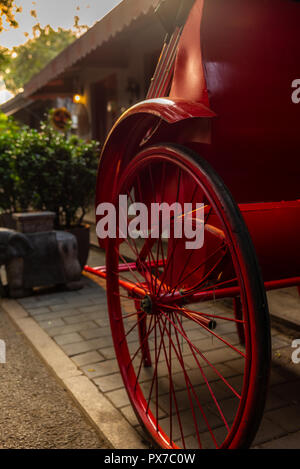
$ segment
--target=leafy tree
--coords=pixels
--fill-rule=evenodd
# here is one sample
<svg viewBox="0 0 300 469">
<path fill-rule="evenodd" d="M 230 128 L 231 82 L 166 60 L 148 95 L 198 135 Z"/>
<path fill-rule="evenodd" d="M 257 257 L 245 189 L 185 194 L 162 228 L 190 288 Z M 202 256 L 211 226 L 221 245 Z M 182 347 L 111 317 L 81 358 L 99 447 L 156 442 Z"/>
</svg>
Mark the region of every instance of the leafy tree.
<svg viewBox="0 0 300 469">
<path fill-rule="evenodd" d="M 19 25 L 15 19 L 15 13 L 18 13 L 22 11 L 21 7 L 16 7 L 13 0 L 0 0 L 0 32 L 2 32 L 4 28 L 3 19 L 7 22 L 9 26 L 16 28 Z M 4 67 L 6 67 L 9 61 L 9 57 L 8 50 L 0 46 L 0 70 L 3 70 Z"/>
<path fill-rule="evenodd" d="M 11 60 L 11 56 L 9 50 L 6 48 L 0 46 L 0 71 L 4 70 L 5 68 L 9 66 Z"/>
<path fill-rule="evenodd" d="M 18 25 L 17 21 L 15 19 L 15 13 L 21 12 L 21 7 L 16 7 L 14 1 L 15 0 L 0 0 L 0 33 L 3 29 L 3 18 L 7 21 L 9 25 L 13 27 L 17 27 Z"/>
<path fill-rule="evenodd" d="M 30 39 L 24 44 L 13 48 L 10 57 L 9 64 L 6 63 L 6 70 L 3 70 L 3 78 L 7 89 L 15 93 L 21 88 L 36 74 L 42 69 L 63 50 L 77 38 L 74 32 L 60 28 L 56 31 L 48 24 L 44 29 L 38 24 L 33 27 L 34 38 Z"/>
</svg>

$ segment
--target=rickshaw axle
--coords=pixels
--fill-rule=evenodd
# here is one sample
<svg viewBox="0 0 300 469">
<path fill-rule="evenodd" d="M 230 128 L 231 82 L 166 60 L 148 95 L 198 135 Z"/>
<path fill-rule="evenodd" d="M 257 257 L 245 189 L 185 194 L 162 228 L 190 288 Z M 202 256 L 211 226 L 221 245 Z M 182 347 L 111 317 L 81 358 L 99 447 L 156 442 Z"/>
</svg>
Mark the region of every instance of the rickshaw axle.
<svg viewBox="0 0 300 469">
<path fill-rule="evenodd" d="M 177 304 L 184 301 L 184 304 L 189 304 L 204 301 L 212 301 L 216 299 L 229 298 L 235 298 L 240 296 L 240 290 L 239 286 L 232 286 L 228 287 L 215 289 L 208 289 L 200 291 L 195 294 L 181 291 L 176 291 L 172 293 L 162 293 L 159 299 L 159 303 L 162 305 L 166 305 Z M 294 277 L 292 278 L 268 281 L 264 282 L 265 289 L 269 291 L 282 288 L 286 288 L 300 285 L 300 277 Z M 140 287 L 136 284 L 132 282 L 119 279 L 119 285 L 130 293 L 130 294 L 138 299 L 143 299 L 145 296 L 145 290 Z M 85 266 L 84 270 L 87 272 L 99 277 L 106 279 L 107 275 L 105 266 L 92 268 L 93 267 Z M 132 271 L 137 270 L 137 269 L 133 262 L 132 267 L 128 265 L 122 264 L 119 265 L 119 272 Z"/>
</svg>

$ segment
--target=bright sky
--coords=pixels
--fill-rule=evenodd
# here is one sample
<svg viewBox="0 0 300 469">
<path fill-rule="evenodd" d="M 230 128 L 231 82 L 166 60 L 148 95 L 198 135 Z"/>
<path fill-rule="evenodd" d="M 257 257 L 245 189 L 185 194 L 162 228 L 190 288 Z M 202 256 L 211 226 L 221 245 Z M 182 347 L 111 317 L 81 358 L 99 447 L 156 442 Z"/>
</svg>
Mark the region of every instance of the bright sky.
<svg viewBox="0 0 300 469">
<path fill-rule="evenodd" d="M 27 41 L 29 37 L 25 37 L 24 33 L 29 33 L 31 37 L 32 28 L 38 21 L 43 27 L 49 24 L 55 29 L 59 27 L 67 29 L 71 29 L 74 23 L 74 17 L 77 16 L 80 18 L 79 24 L 91 26 L 123 0 L 29 0 L 15 0 L 15 4 L 22 7 L 22 13 L 16 14 L 16 19 L 20 26 L 16 29 L 7 27 L 7 29 L 0 33 L 0 45 L 10 49 Z M 5 102 L 13 96 L 10 92 L 6 90 L 4 83 L 0 79 L 0 105 Z M 36 10 L 37 18 L 31 17 L 30 10 Z"/>
<path fill-rule="evenodd" d="M 0 84 L 0 105 L 4 103 L 8 100 L 13 97 L 13 95 L 10 91 L 6 90 L 4 82 L 1 79 Z"/>
<path fill-rule="evenodd" d="M 80 20 L 80 24 L 91 26 L 113 8 L 123 0 L 30 0 L 15 0 L 16 5 L 21 6 L 23 11 L 15 16 L 19 24 L 19 28 L 15 29 L 9 29 L 0 33 L 0 45 L 9 49 L 23 43 L 27 40 L 23 33 L 31 33 L 32 27 L 38 22 L 43 26 L 50 24 L 53 28 L 62 27 L 69 30 L 74 24 L 74 16 L 79 16 Z M 37 18 L 33 18 L 30 14 L 30 10 L 36 10 L 37 14 Z"/>
</svg>

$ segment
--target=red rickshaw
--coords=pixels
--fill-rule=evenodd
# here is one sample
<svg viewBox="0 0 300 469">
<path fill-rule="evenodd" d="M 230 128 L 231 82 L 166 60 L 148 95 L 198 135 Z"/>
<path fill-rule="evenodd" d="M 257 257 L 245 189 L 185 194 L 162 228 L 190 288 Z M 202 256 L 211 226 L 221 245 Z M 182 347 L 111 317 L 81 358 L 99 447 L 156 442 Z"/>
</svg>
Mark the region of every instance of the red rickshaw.
<svg viewBox="0 0 300 469">
<path fill-rule="evenodd" d="M 152 203 L 201 203 L 204 211 L 204 246 L 200 249 L 187 249 L 185 238 L 164 237 L 161 229 L 158 239 L 111 238 L 98 241 L 106 250 L 106 266 L 86 270 L 106 279 L 109 315 L 115 350 L 126 390 L 138 419 L 156 444 L 164 448 L 243 448 L 250 447 L 261 421 L 267 393 L 271 352 L 270 329 L 266 290 L 300 285 L 300 106 L 292 98 L 295 82 L 300 76 L 300 52 L 299 41 L 300 3 L 293 0 L 174 0 L 161 2 L 157 12 L 168 32 L 146 100 L 127 110 L 113 127 L 107 139 L 100 159 L 96 203 L 109 202 L 118 207 L 119 195 L 127 195 L 131 203 L 142 202 L 148 207 Z M 193 223 L 197 224 L 197 210 L 192 210 Z"/>
</svg>

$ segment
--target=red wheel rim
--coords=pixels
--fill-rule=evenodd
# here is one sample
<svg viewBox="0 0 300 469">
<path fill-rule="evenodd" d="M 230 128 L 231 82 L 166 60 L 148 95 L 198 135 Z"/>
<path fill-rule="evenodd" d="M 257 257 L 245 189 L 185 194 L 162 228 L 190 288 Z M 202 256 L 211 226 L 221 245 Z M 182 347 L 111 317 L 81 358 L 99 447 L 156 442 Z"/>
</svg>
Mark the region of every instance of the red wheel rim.
<svg viewBox="0 0 300 469">
<path fill-rule="evenodd" d="M 242 246 L 241 234 L 235 233 L 237 212 L 224 204 L 223 187 L 218 187 L 196 161 L 185 152 L 170 147 L 147 149 L 134 158 L 122 175 L 114 199 L 116 206 L 119 194 L 126 194 L 131 201 L 160 202 L 164 199 L 183 202 L 184 198 L 205 203 L 205 223 L 212 232 L 216 227 L 223 232 L 223 240 L 216 242 L 214 232 L 205 253 L 179 251 L 180 242 L 170 239 L 166 245 L 161 236 L 156 243 L 146 250 L 146 256 L 141 256 L 146 244 L 128 238 L 120 244 L 117 240 L 109 239 L 107 253 L 107 292 L 111 325 L 116 353 L 124 383 L 136 414 L 153 439 L 163 448 L 223 448 L 243 446 L 258 424 L 252 417 L 256 404 L 260 409 L 264 385 L 258 390 L 257 374 L 262 353 L 258 341 L 257 303 L 261 301 L 260 280 L 258 276 L 253 287 L 253 271 L 249 270 L 248 254 Z M 190 301 L 193 295 L 210 291 L 216 292 L 227 287 L 238 287 L 240 299 L 240 320 L 234 313 L 233 309 L 214 299 L 208 305 L 202 301 L 191 306 L 183 305 L 181 300 Z M 145 296 L 132 294 L 132 290 L 123 288 L 126 283 L 136 285 Z M 128 268 L 126 273 L 117 272 L 120 264 Z M 136 270 L 131 266 L 138 261 L 141 269 Z M 242 332 L 246 344 L 239 344 Z M 215 320 L 218 328 L 212 330 Z M 225 361 L 219 361 L 223 352 Z"/>
</svg>

